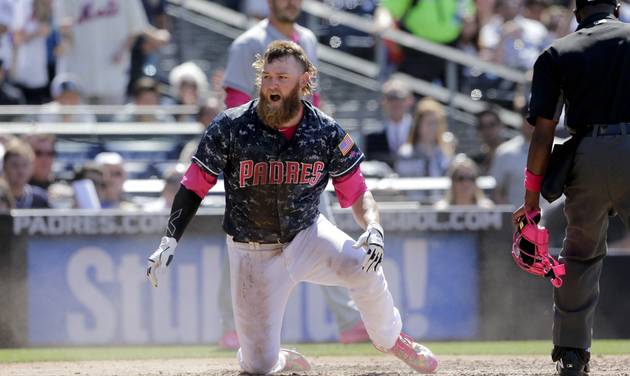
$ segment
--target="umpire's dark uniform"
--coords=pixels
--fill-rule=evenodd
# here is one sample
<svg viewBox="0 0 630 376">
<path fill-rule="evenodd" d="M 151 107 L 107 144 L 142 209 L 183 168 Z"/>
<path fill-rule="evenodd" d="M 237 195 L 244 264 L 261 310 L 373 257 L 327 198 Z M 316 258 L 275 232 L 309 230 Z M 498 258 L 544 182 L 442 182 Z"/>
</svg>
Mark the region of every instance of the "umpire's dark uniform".
<svg viewBox="0 0 630 376">
<path fill-rule="evenodd" d="M 566 265 L 566 275 L 563 286 L 555 291 L 553 339 L 555 347 L 590 349 L 594 315 L 599 293 L 599 279 L 603 258 L 607 252 L 606 235 L 609 213 L 618 212 L 627 228 L 630 220 L 630 113 L 630 25 L 620 22 L 610 13 L 594 13 L 581 20 L 577 31 L 555 42 L 541 54 L 534 67 L 529 122 L 534 125 L 537 117 L 557 121 L 564 104 L 566 124 L 572 133 L 579 132 L 585 134 L 577 150 L 574 166 L 565 189 L 566 200 L 565 213 L 568 225 L 561 255 Z M 589 6 L 592 14 L 602 3 L 616 4 L 609 0 L 577 0 L 578 10 Z"/>
</svg>

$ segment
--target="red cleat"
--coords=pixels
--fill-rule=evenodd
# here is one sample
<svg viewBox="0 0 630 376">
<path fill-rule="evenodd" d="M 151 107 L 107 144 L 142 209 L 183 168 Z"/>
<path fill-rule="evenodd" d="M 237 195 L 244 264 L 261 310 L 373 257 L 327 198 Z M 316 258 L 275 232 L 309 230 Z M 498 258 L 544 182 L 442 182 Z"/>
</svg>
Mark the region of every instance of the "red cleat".
<svg viewBox="0 0 630 376">
<path fill-rule="evenodd" d="M 222 337 L 218 340 L 218 346 L 223 349 L 234 350 L 238 350 L 240 346 L 238 336 L 235 330 L 230 330 L 232 331 L 227 331 L 223 333 Z"/>
<path fill-rule="evenodd" d="M 360 321 L 351 328 L 340 333 L 340 337 L 339 341 L 343 344 L 348 344 L 359 343 L 370 342 L 370 338 L 362 321 Z"/>
<path fill-rule="evenodd" d="M 387 351 L 403 361 L 417 372 L 426 374 L 429 373 L 434 373 L 438 367 L 438 360 L 428 348 L 416 342 L 409 336 L 403 333 L 401 333 L 394 346 L 394 347 Z"/>
</svg>

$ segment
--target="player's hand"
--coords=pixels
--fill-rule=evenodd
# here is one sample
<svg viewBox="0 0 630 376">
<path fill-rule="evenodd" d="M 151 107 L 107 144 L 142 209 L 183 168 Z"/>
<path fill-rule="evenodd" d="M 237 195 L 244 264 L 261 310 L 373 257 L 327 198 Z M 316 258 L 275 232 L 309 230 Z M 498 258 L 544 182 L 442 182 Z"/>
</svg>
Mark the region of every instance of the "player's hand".
<svg viewBox="0 0 630 376">
<path fill-rule="evenodd" d="M 383 259 L 384 251 L 384 232 L 382 228 L 379 224 L 374 223 L 367 226 L 367 230 L 361 235 L 353 246 L 354 248 L 365 247 L 366 249 L 366 253 L 362 265 L 362 270 L 367 271 L 365 272 L 372 270 L 376 272 Z"/>
<path fill-rule="evenodd" d="M 540 212 L 540 208 L 539 201 L 540 194 L 538 192 L 534 192 L 526 190 L 525 194 L 524 203 L 523 205 L 513 212 L 512 218 L 513 220 L 513 224 L 516 225 L 525 215 L 525 213 Z"/>
<path fill-rule="evenodd" d="M 177 244 L 177 241 L 171 237 L 164 236 L 161 240 L 160 244 L 157 250 L 148 258 L 148 262 L 146 275 L 148 279 L 155 288 L 158 284 L 157 277 L 158 272 L 162 275 L 168 266 L 172 261 Z"/>
</svg>

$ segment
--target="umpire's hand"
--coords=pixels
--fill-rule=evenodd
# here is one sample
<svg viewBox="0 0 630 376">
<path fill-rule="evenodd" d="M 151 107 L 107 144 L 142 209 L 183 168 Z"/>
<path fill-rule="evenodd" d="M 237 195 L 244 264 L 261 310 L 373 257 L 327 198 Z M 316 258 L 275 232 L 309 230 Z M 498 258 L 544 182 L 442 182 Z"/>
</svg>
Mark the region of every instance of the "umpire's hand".
<svg viewBox="0 0 630 376">
<path fill-rule="evenodd" d="M 382 228 L 379 224 L 373 223 L 368 225 L 367 230 L 361 235 L 353 246 L 354 248 L 365 247 L 366 249 L 366 253 L 362 265 L 362 270 L 367 271 L 373 270 L 375 273 L 383 260 L 384 250 L 384 232 Z"/>
<path fill-rule="evenodd" d="M 160 244 L 157 250 L 149 257 L 148 262 L 146 275 L 148 279 L 155 288 L 158 284 L 157 278 L 158 270 L 162 275 L 173 259 L 177 243 L 175 238 L 164 236 L 161 240 Z"/>
</svg>

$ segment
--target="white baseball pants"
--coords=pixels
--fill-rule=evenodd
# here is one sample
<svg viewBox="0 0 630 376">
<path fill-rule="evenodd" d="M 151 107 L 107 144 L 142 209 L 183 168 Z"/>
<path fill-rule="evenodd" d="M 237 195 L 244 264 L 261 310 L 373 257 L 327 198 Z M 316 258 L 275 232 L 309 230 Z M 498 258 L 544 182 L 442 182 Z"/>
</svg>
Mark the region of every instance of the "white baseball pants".
<svg viewBox="0 0 630 376">
<path fill-rule="evenodd" d="M 314 224 L 298 233 L 291 242 L 283 245 L 277 244 L 239 243 L 233 241 L 231 236 L 227 236 L 235 323 L 241 346 L 239 361 L 242 369 L 249 373 L 266 374 L 272 371 L 279 357 L 282 322 L 285 309 L 291 291 L 299 283 L 303 281 L 324 285 L 338 285 L 348 288 L 352 298 L 356 303 L 370 338 L 377 347 L 387 349 L 393 347 L 402 327 L 399 313 L 393 302 L 382 268 L 377 272 L 366 272 L 360 269 L 365 252 L 362 248 L 356 249 L 352 247 L 353 239 L 329 222 L 324 216 L 320 215 Z"/>
</svg>

